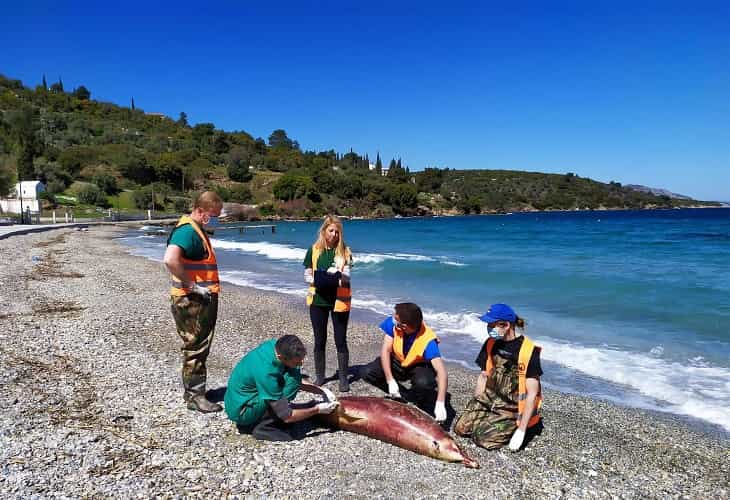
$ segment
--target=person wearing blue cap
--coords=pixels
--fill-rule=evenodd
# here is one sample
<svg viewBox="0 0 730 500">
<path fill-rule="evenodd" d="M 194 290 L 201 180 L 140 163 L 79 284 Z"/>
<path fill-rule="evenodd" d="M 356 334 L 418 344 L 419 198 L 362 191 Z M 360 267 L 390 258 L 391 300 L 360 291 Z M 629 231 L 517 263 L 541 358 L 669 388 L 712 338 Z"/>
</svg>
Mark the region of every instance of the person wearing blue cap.
<svg viewBox="0 0 730 500">
<path fill-rule="evenodd" d="M 477 380 L 474 396 L 468 403 L 454 426 L 454 431 L 461 436 L 470 437 L 478 445 L 488 449 L 497 449 L 506 445 L 514 452 L 522 447 L 527 429 L 537 429 L 541 423 L 540 409 L 542 402 L 540 379 L 542 372 L 540 361 L 541 348 L 535 345 L 529 338 L 517 333 L 517 329 L 524 330 L 525 320 L 519 317 L 509 305 L 498 303 L 490 306 L 487 312 L 479 318 L 488 325 L 489 338 L 485 342 L 476 360 L 481 372 Z"/>
</svg>

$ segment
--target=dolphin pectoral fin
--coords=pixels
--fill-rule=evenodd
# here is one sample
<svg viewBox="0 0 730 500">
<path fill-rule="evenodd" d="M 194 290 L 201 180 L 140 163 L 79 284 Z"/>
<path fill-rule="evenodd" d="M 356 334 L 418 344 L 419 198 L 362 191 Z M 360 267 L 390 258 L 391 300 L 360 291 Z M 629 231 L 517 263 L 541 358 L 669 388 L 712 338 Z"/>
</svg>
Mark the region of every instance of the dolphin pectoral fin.
<svg viewBox="0 0 730 500">
<path fill-rule="evenodd" d="M 338 416 L 341 418 L 345 420 L 346 422 L 351 423 L 366 419 L 366 417 L 361 417 L 353 415 L 350 415 L 344 412 L 343 412 Z"/>
</svg>

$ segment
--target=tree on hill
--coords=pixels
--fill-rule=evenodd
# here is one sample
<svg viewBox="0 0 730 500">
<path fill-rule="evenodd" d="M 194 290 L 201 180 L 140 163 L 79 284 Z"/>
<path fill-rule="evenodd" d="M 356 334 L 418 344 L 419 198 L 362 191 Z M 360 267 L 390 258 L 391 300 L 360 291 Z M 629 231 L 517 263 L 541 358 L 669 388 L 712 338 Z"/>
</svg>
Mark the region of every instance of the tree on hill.
<svg viewBox="0 0 730 500">
<path fill-rule="evenodd" d="M 60 77 L 59 78 L 58 82 L 55 83 L 51 85 L 50 90 L 53 93 L 59 94 L 63 94 L 64 93 L 64 89 L 62 81 Z"/>
<path fill-rule="evenodd" d="M 194 126 L 192 130 L 192 135 L 193 139 L 201 149 L 207 149 L 212 139 L 215 129 L 214 124 L 210 123 L 199 123 Z"/>
<path fill-rule="evenodd" d="M 419 191 L 435 193 L 438 192 L 443 182 L 444 174 L 439 168 L 427 168 L 423 171 L 416 174 L 416 185 Z"/>
<path fill-rule="evenodd" d="M 40 127 L 40 119 L 38 109 L 30 106 L 23 106 L 20 109 L 9 111 L 5 120 L 7 124 L 7 128 L 10 139 L 15 144 L 18 173 L 21 180 L 27 180 L 34 174 L 33 161 L 38 154 L 42 144 L 39 137 Z"/>
<path fill-rule="evenodd" d="M 177 121 L 177 123 L 179 126 L 187 128 L 189 125 L 187 118 L 187 114 L 184 112 L 180 112 L 179 117 Z"/>
<path fill-rule="evenodd" d="M 0 155 L 0 196 L 7 196 L 14 185 L 16 180 L 15 177 L 15 173 L 16 167 L 11 156 L 7 155 Z"/>
<path fill-rule="evenodd" d="M 117 179 L 112 175 L 108 173 L 104 172 L 96 173 L 92 179 L 92 183 L 97 186 L 105 193 L 109 195 L 114 195 L 118 193 L 119 189 L 117 183 Z"/>
<path fill-rule="evenodd" d="M 298 150 L 300 145 L 295 141 L 289 138 L 285 130 L 281 129 L 277 129 L 272 132 L 268 139 L 269 146 L 273 149 L 277 149 Z"/>
<path fill-rule="evenodd" d="M 90 91 L 84 86 L 82 85 L 77 88 L 74 91 L 72 95 L 78 99 L 81 100 L 89 100 L 91 96 L 91 95 Z"/>
<path fill-rule="evenodd" d="M 78 193 L 78 200 L 82 203 L 106 208 L 109 204 L 106 196 L 103 190 L 94 184 L 90 184 L 82 188 Z"/>
<path fill-rule="evenodd" d="M 414 186 L 407 184 L 398 184 L 390 187 L 388 194 L 389 201 L 394 211 L 399 214 L 409 214 L 411 209 L 416 209 L 418 202 L 417 196 L 418 194 Z"/>
<path fill-rule="evenodd" d="M 231 150 L 228 156 L 228 174 L 231 179 L 238 182 L 247 182 L 251 180 L 253 176 L 249 168 L 251 155 L 247 149 L 242 147 L 236 147 Z"/>
<path fill-rule="evenodd" d="M 382 176 L 382 162 L 378 152 L 377 154 L 375 167 L 375 171 L 378 176 Z"/>
<path fill-rule="evenodd" d="M 273 186 L 273 193 L 276 198 L 285 201 L 307 197 L 314 200 L 318 199 L 319 195 L 316 190 L 314 182 L 310 177 L 288 173 L 280 178 Z"/>
</svg>

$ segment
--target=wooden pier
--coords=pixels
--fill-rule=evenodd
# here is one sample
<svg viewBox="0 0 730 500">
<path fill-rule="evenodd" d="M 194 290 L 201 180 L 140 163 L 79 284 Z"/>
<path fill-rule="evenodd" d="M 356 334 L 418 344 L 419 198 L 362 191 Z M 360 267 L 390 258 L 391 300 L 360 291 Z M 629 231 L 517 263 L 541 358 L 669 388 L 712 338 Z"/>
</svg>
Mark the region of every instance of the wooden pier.
<svg viewBox="0 0 730 500">
<path fill-rule="evenodd" d="M 259 231 L 264 235 L 269 229 L 272 234 L 276 233 L 276 225 L 221 225 L 214 228 L 212 232 L 207 230 L 206 231 L 210 233 L 214 233 L 219 231 L 223 231 L 236 230 L 241 234 L 248 232 L 250 233 L 255 231 Z"/>
</svg>

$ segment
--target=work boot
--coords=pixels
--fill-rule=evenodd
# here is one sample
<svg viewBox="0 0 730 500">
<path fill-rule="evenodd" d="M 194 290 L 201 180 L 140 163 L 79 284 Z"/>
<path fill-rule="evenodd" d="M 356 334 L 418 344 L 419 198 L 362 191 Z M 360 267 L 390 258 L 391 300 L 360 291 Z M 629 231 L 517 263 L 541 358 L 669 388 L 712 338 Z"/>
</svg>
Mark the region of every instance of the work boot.
<svg viewBox="0 0 730 500">
<path fill-rule="evenodd" d="M 211 402 L 206 398 L 204 394 L 197 394 L 189 398 L 187 402 L 187 408 L 191 410 L 195 410 L 204 413 L 211 413 L 221 411 L 222 409 L 221 405 Z"/>
<path fill-rule="evenodd" d="M 314 354 L 315 372 L 315 376 L 314 385 L 320 386 L 325 383 L 325 377 L 326 357 L 324 351 L 315 351 Z"/>
<path fill-rule="evenodd" d="M 349 359 L 349 353 L 347 352 L 337 354 L 338 362 L 339 388 L 339 392 L 349 392 L 350 390 L 348 379 Z"/>
</svg>

